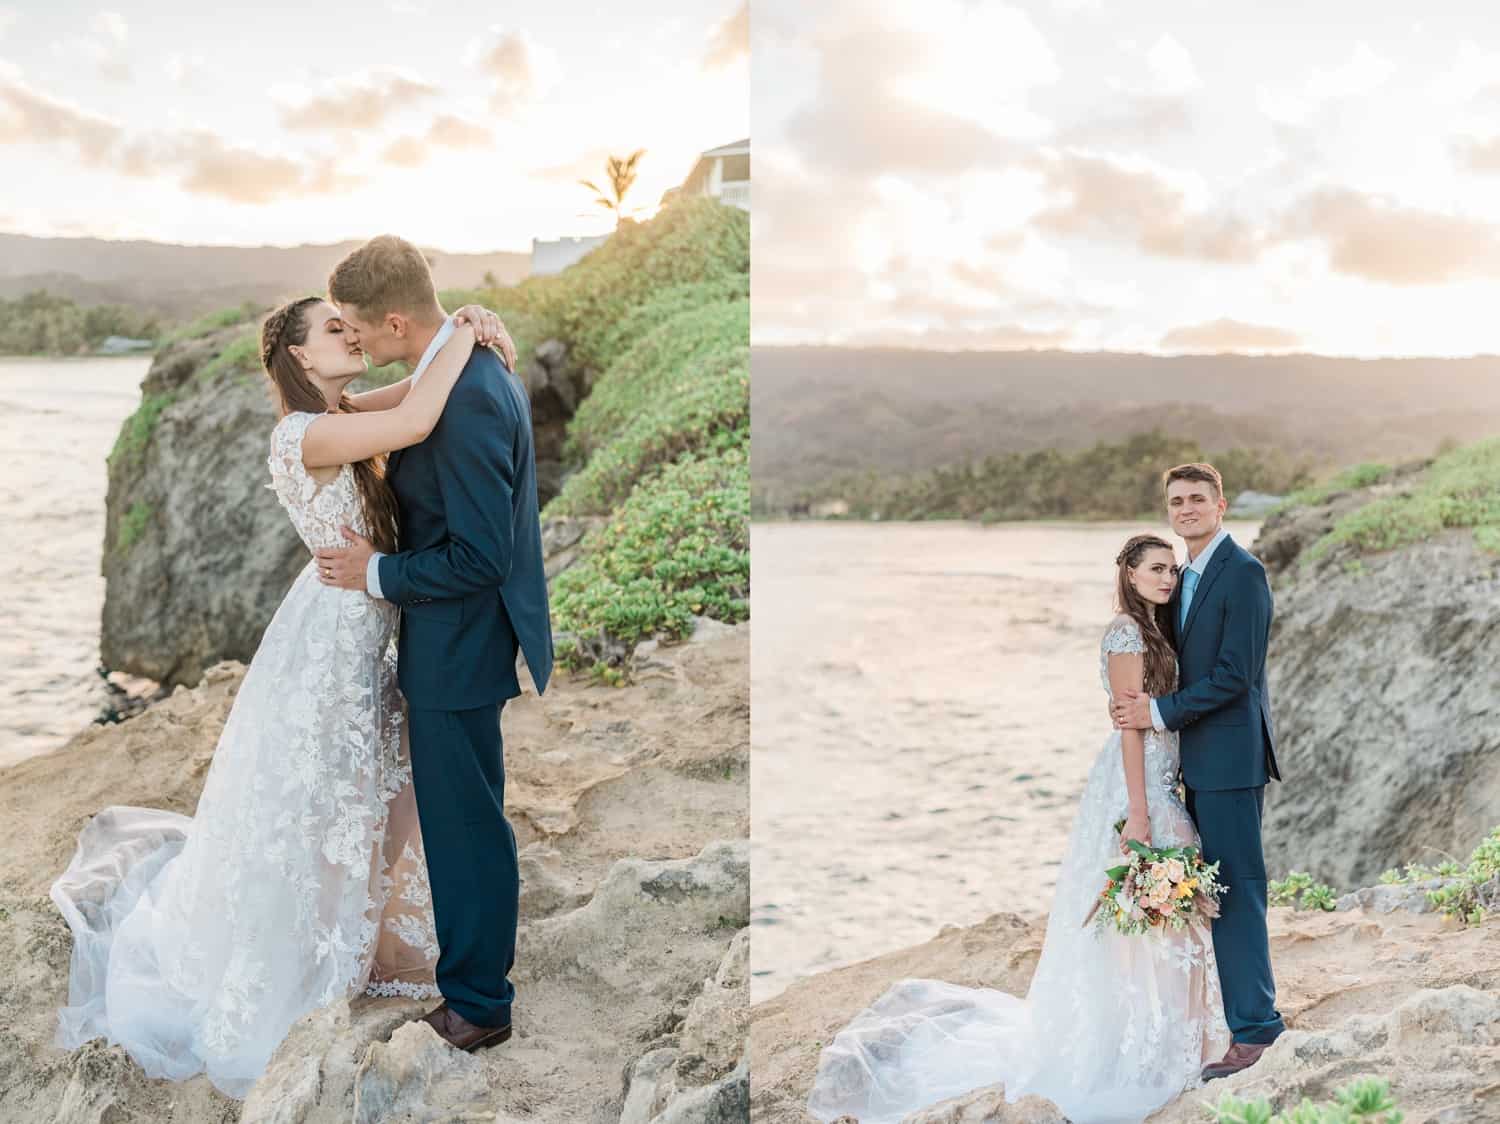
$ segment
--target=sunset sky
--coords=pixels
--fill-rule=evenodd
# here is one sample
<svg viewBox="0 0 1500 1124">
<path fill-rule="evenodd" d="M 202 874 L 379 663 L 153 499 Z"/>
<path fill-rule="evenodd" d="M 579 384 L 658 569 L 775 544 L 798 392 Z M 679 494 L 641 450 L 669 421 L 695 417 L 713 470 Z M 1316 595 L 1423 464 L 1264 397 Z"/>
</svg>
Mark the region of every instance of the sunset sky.
<svg viewBox="0 0 1500 1124">
<path fill-rule="evenodd" d="M 755 117 L 754 340 L 760 344 L 806 342 L 957 348 L 1054 347 L 1142 351 L 1293 350 L 1352 355 L 1500 353 L 1500 23 L 1489 6 L 1263 2 L 1243 5 L 1046 0 L 1023 3 L 887 0 L 754 0 L 751 79 Z"/>
<path fill-rule="evenodd" d="M 450 251 L 530 250 L 531 238 L 604 232 L 612 223 L 577 180 L 602 176 L 606 155 L 648 149 L 628 202 L 654 210 L 663 190 L 683 181 L 699 152 L 749 135 L 746 0 L 660 0 L 649 9 L 603 3 L 478 5 L 429 0 L 224 5 L 177 0 L 112 4 L 0 2 L 0 231 L 226 244 L 291 244 L 361 238 L 386 230 Z"/>
</svg>

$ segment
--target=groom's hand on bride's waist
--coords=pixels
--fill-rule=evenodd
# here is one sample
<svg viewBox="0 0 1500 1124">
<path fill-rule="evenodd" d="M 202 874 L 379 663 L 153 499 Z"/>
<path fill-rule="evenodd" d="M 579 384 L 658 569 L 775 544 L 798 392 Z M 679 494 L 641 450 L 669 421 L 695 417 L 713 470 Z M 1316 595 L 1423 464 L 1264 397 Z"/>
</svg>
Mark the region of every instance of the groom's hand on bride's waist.
<svg viewBox="0 0 1500 1124">
<path fill-rule="evenodd" d="M 345 526 L 342 530 L 345 538 L 351 545 L 346 548 L 316 550 L 314 554 L 319 579 L 323 584 L 338 588 L 360 591 L 367 591 L 366 577 L 368 561 L 375 552 L 374 545 Z"/>
<path fill-rule="evenodd" d="M 1139 729 L 1148 730 L 1154 727 L 1150 705 L 1150 696 L 1141 692 L 1129 691 L 1115 701 L 1111 708 L 1111 713 L 1115 726 L 1120 729 Z"/>
</svg>

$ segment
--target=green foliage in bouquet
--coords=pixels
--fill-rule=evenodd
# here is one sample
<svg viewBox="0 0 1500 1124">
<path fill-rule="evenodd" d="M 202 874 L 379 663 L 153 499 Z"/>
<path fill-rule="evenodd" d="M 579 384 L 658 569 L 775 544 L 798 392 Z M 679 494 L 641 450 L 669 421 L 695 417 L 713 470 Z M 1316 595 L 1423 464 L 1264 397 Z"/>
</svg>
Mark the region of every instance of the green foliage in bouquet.
<svg viewBox="0 0 1500 1124">
<path fill-rule="evenodd" d="M 1204 1106 L 1214 1124 L 1402 1124 L 1405 1118 L 1391 1095 L 1388 1080 L 1371 1077 L 1354 1081 L 1336 1090 L 1331 1103 L 1316 1105 L 1305 1097 L 1297 1107 L 1277 1112 L 1265 1098 L 1247 1102 L 1226 1092 L 1216 1104 L 1205 1102 Z"/>
<path fill-rule="evenodd" d="M 1431 538 L 1449 528 L 1473 528 L 1476 543 L 1484 550 L 1500 550 L 1500 438 L 1491 438 L 1439 455 L 1418 479 L 1397 494 L 1377 499 L 1343 516 L 1304 556 L 1311 562 L 1341 547 L 1351 548 L 1357 553 L 1375 553 Z"/>
<path fill-rule="evenodd" d="M 1205 864 L 1196 846 L 1151 847 L 1135 839 L 1124 841 L 1129 854 L 1127 861 L 1104 871 L 1107 881 L 1085 922 L 1094 920 L 1097 929 L 1137 935 L 1162 927 L 1182 929 L 1194 915 L 1205 922 L 1218 915 L 1218 898 L 1225 889 L 1217 880 L 1219 863 Z M 1120 820 L 1114 828 L 1118 834 L 1126 821 Z M 1165 887 L 1166 893 L 1153 897 L 1153 891 Z M 1172 908 L 1164 914 L 1158 907 L 1169 904 Z"/>
<path fill-rule="evenodd" d="M 1314 881 L 1311 875 L 1306 872 L 1291 871 L 1285 879 L 1269 881 L 1268 886 L 1268 904 L 1275 906 L 1289 906 L 1299 910 L 1312 910 L 1331 911 L 1335 909 L 1338 894 L 1334 888 L 1326 884 Z"/>
</svg>

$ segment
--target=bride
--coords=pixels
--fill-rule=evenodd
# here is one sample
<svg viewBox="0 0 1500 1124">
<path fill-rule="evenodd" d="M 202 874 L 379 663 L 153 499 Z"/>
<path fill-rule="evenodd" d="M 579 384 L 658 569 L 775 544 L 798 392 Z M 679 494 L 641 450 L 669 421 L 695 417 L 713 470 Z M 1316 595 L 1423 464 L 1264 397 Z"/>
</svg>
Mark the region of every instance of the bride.
<svg viewBox="0 0 1500 1124">
<path fill-rule="evenodd" d="M 394 604 L 321 584 L 310 560 L 279 605 L 245 674 L 215 751 L 194 816 L 122 805 L 105 808 L 83 828 L 73 860 L 49 892 L 73 933 L 69 1004 L 61 1009 L 56 1043 L 69 1050 L 98 1035 L 123 1046 L 149 1076 L 180 1080 L 203 1071 L 222 1093 L 243 1099 L 296 1019 L 338 998 L 355 995 L 439 997 L 433 974 L 438 953 L 390 640 L 399 612 Z M 434 426 L 476 342 L 505 336 L 494 314 L 470 305 L 454 315 L 461 323 L 420 378 L 352 397 L 343 392 L 366 369 L 362 351 L 347 344 L 337 308 L 309 296 L 277 309 L 262 326 L 261 353 L 281 415 L 270 436 L 270 484 L 308 549 L 343 545 L 343 524 L 393 550 L 396 506 L 383 478 L 384 453 L 421 442 Z"/>
<path fill-rule="evenodd" d="M 915 1110 L 984 1086 L 1004 1083 L 1007 1102 L 1032 1094 L 1051 1100 L 1074 1124 L 1121 1124 L 1139 1121 L 1198 1081 L 1201 1064 L 1226 1050 L 1229 1041 L 1210 931 L 1195 921 L 1185 929 L 1128 936 L 1084 926 L 1110 868 L 1131 838 L 1162 847 L 1197 843 L 1197 832 L 1176 790 L 1179 757 L 1176 733 L 1112 731 L 1090 772 L 1074 822 L 1039 960 L 1026 998 L 919 978 L 900 981 L 854 1019 L 823 1051 L 809 1102 L 810 1113 L 824 1122 L 848 1114 L 863 1124 L 892 1124 Z M 1100 675 L 1110 698 L 1126 690 L 1165 694 L 1177 685 L 1175 656 L 1163 623 L 1178 574 L 1172 546 L 1154 535 L 1130 538 L 1116 558 L 1118 614 L 1101 638 Z"/>
</svg>

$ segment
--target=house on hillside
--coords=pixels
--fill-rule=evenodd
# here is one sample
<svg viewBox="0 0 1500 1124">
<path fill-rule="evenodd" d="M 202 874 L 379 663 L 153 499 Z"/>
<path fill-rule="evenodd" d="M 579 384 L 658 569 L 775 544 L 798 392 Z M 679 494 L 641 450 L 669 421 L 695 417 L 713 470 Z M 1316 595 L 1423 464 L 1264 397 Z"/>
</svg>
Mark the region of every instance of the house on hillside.
<svg viewBox="0 0 1500 1124">
<path fill-rule="evenodd" d="M 679 187 L 670 189 L 663 194 L 661 202 L 664 206 L 677 196 L 705 195 L 718 198 L 721 202 L 750 211 L 750 140 L 746 139 L 703 152 L 685 180 Z"/>
<path fill-rule="evenodd" d="M 530 269 L 530 276 L 555 275 L 580 260 L 592 250 L 607 240 L 608 234 L 593 236 L 567 236 L 553 240 L 533 239 Z"/>
<path fill-rule="evenodd" d="M 149 350 L 154 347 L 154 341 L 147 339 L 137 339 L 112 335 L 105 338 L 98 347 L 98 353 L 102 355 L 122 355 Z"/>
</svg>

